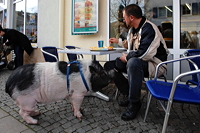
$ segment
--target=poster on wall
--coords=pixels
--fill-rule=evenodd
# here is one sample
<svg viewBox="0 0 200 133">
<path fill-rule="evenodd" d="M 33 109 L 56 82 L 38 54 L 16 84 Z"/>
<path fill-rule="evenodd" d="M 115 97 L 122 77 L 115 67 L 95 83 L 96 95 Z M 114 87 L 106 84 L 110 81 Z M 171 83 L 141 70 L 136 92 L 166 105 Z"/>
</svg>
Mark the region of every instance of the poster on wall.
<svg viewBox="0 0 200 133">
<path fill-rule="evenodd" d="M 72 0 L 72 34 L 74 35 L 78 35 L 93 34 L 98 32 L 98 0 Z"/>
</svg>

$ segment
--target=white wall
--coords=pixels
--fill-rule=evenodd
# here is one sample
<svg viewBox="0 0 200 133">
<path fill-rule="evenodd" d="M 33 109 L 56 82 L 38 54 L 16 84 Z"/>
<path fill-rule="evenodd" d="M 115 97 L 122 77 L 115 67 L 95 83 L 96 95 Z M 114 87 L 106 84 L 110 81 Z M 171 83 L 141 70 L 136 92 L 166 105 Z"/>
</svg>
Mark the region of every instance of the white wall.
<svg viewBox="0 0 200 133">
<path fill-rule="evenodd" d="M 59 6 L 59 1 L 61 0 L 38 0 L 38 45 L 39 47 L 46 46 L 57 46 L 59 41 Z"/>
</svg>

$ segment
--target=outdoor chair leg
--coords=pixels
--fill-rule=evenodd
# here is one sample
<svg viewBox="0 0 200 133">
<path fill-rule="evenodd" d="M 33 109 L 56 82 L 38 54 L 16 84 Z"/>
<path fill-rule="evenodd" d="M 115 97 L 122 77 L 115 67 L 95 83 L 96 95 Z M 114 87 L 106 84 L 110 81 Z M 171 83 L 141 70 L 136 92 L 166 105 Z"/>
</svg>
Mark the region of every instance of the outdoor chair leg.
<svg viewBox="0 0 200 133">
<path fill-rule="evenodd" d="M 116 89 L 115 95 L 115 99 L 117 99 L 118 91 L 118 89 Z"/>
<path fill-rule="evenodd" d="M 148 115 L 149 106 L 151 101 L 152 95 L 151 96 L 150 92 L 148 92 L 147 99 L 147 105 L 144 118 L 144 122 L 146 121 L 147 113 Z"/>
<path fill-rule="evenodd" d="M 171 100 L 169 100 L 167 105 L 167 109 L 165 111 L 165 117 L 162 130 L 162 133 L 166 133 L 166 130 L 167 126 L 170 113 L 171 106 L 173 101 Z"/>
</svg>

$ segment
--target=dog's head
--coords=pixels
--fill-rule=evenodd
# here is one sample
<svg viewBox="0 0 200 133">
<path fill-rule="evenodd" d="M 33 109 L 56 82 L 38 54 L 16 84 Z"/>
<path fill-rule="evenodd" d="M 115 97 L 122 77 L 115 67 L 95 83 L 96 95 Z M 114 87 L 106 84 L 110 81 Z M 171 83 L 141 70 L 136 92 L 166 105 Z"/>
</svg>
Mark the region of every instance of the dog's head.
<svg viewBox="0 0 200 133">
<path fill-rule="evenodd" d="M 104 87 L 106 86 L 111 82 L 115 75 L 115 71 L 113 70 L 108 71 L 104 70 L 102 66 L 98 63 L 100 62 L 93 61 L 91 65 L 89 66 L 91 74 L 91 78 L 90 79 L 92 90 L 95 92 L 100 90 Z"/>
</svg>

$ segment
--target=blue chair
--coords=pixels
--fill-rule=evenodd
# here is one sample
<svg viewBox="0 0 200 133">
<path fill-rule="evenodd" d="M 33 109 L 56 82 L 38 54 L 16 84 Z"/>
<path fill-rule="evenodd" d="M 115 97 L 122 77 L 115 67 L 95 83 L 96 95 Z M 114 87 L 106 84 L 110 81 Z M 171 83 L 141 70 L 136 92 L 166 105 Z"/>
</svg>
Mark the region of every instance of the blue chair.
<svg viewBox="0 0 200 133">
<path fill-rule="evenodd" d="M 182 84 L 178 83 L 179 81 L 182 77 L 194 74 L 199 74 L 200 72 L 200 70 L 195 70 L 183 73 L 179 75 L 175 78 L 173 82 L 169 82 L 159 81 L 157 79 L 157 75 L 159 67 L 163 64 L 166 64 L 175 62 L 179 61 L 184 60 L 199 58 L 200 56 L 200 55 L 196 55 L 194 56 L 190 56 L 172 60 L 166 61 L 159 64 L 158 65 L 156 69 L 156 71 L 154 79 L 152 80 L 147 81 L 146 84 L 148 90 L 147 105 L 144 118 L 144 121 L 146 121 L 146 118 L 148 113 L 149 107 L 151 100 L 152 96 L 158 100 L 162 106 L 165 112 L 165 116 L 162 131 L 162 133 L 165 133 L 166 131 L 168 121 L 170 113 L 171 105 L 175 102 L 187 103 L 194 104 L 200 104 L 200 90 L 199 85 L 200 87 L 200 81 L 198 81 L 198 85 L 194 86 L 195 85 L 191 86 L 186 84 Z M 167 107 L 165 107 L 165 105 L 163 102 L 163 101 L 167 101 Z"/>
<path fill-rule="evenodd" d="M 191 72 L 193 70 L 198 70 L 196 69 L 200 68 L 200 58 L 195 58 L 191 59 L 188 59 L 189 64 Z M 184 52 L 183 56 L 187 56 L 200 55 L 200 49 L 190 49 L 192 50 L 188 50 Z M 198 83 L 198 79 L 197 74 L 193 74 L 192 77 L 192 79 L 187 81 L 187 84 L 191 83 L 197 85 Z"/>
<path fill-rule="evenodd" d="M 72 62 L 70 61 L 75 61 L 76 60 L 81 58 L 79 57 L 83 58 L 83 55 L 81 53 L 80 55 L 74 54 L 69 54 L 68 52 L 67 56 L 69 61 Z M 71 46 L 65 46 L 65 49 L 81 49 L 79 47 Z"/>
<path fill-rule="evenodd" d="M 42 47 L 41 50 L 45 59 L 46 62 L 57 62 L 59 60 L 58 55 L 57 48 L 52 46 L 44 46 L 46 47 Z"/>
</svg>

